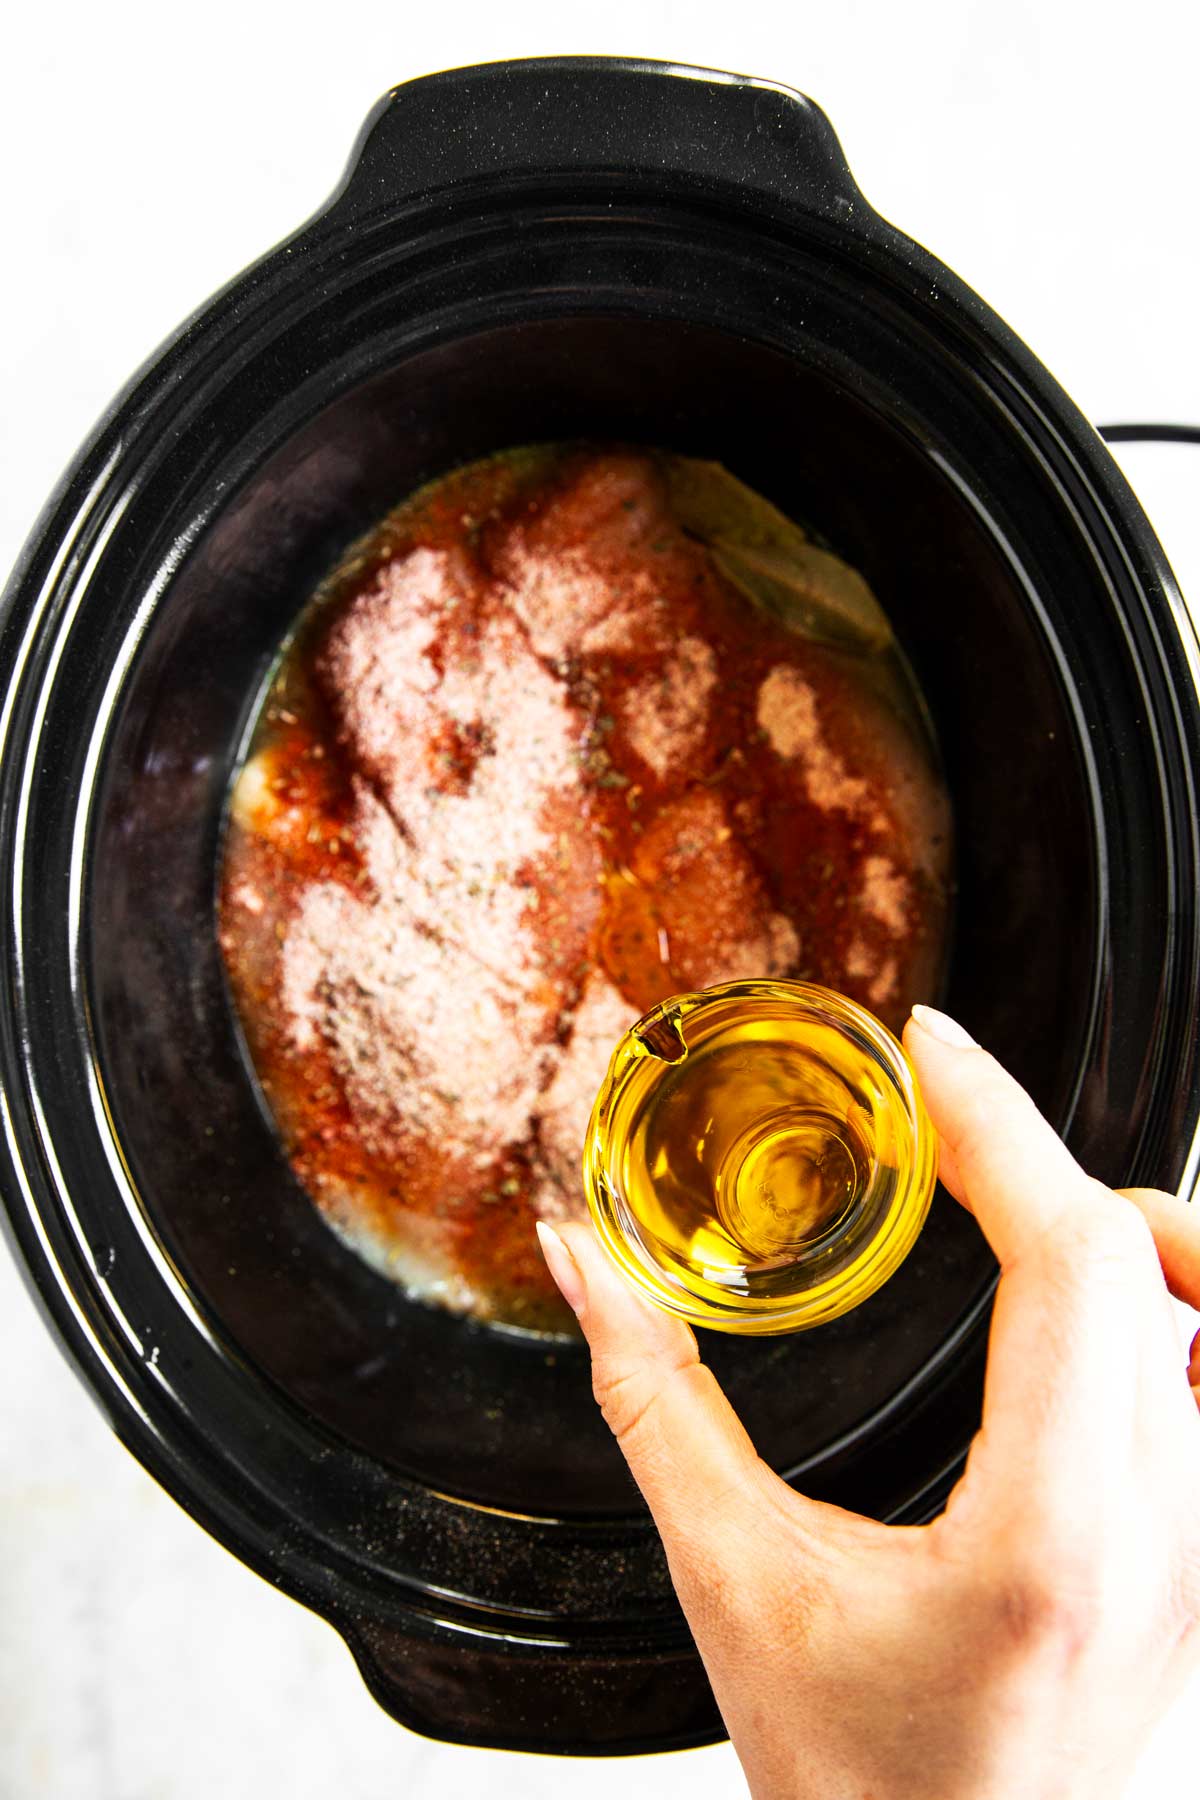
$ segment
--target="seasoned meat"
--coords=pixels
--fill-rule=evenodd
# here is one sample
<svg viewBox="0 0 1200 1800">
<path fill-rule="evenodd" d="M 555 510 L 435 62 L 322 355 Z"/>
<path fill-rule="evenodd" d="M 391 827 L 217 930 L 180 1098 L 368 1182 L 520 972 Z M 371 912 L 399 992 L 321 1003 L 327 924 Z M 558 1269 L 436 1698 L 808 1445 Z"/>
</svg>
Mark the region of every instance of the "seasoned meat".
<svg viewBox="0 0 1200 1800">
<path fill-rule="evenodd" d="M 388 518 L 324 584 L 282 662 L 233 796 L 221 891 L 221 939 L 251 1052 L 296 1171 L 339 1234 L 403 1285 L 452 1307 L 518 1325 L 566 1327 L 533 1238 L 532 1219 L 580 1210 L 579 1160 L 588 1112 L 617 1035 L 643 1010 L 672 992 L 742 976 L 801 976 L 846 991 L 898 1028 L 912 1000 L 931 992 L 943 952 L 950 830 L 944 791 L 875 633 L 869 650 L 812 640 L 748 596 L 672 501 L 681 460 L 641 451 L 566 447 L 500 456 L 436 482 Z M 806 564 L 805 606 L 821 555 Z"/>
</svg>

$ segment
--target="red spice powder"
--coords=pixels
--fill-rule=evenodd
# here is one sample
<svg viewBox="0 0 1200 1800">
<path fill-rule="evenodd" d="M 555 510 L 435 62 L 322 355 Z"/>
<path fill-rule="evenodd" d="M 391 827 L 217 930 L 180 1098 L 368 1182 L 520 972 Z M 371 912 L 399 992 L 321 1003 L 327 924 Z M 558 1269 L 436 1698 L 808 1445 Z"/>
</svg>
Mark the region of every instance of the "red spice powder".
<svg viewBox="0 0 1200 1800">
<path fill-rule="evenodd" d="M 456 472 L 396 511 L 327 583 L 282 665 L 233 796 L 221 892 L 221 940 L 251 1052 L 296 1171 L 333 1226 L 377 1266 L 423 1297 L 511 1326 L 563 1329 L 568 1324 L 534 1243 L 533 1219 L 581 1212 L 580 1153 L 589 1111 L 615 1040 L 640 1012 L 671 993 L 741 976 L 796 976 L 844 990 L 898 1028 L 912 1000 L 930 992 L 943 951 L 949 847 L 946 799 L 928 758 L 859 659 L 809 643 L 749 604 L 670 513 L 660 460 L 650 453 L 576 448 L 516 453 Z"/>
</svg>

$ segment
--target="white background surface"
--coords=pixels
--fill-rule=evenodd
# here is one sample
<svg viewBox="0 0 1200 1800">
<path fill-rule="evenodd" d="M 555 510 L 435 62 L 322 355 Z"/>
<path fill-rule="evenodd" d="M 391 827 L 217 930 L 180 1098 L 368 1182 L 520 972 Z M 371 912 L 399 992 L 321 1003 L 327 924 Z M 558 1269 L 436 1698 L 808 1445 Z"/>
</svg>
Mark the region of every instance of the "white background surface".
<svg viewBox="0 0 1200 1800">
<path fill-rule="evenodd" d="M 68 4 L 24 9 L 4 26 L 0 115 L 0 569 L 8 568 L 52 483 L 111 394 L 185 313 L 319 204 L 339 173 L 364 113 L 387 86 L 440 67 L 513 55 L 604 52 L 690 61 L 767 76 L 806 90 L 828 110 L 867 198 L 972 283 L 1026 339 L 1092 418 L 1200 418 L 1197 28 L 1191 0 L 1106 3 L 851 0 L 772 11 L 745 1 L 609 0 L 596 11 L 518 0 L 423 7 L 355 0 L 326 5 L 210 0 L 202 7 Z M 537 1800 L 561 1791 L 563 1765 L 429 1744 L 396 1728 L 372 1704 L 334 1633 L 243 1569 L 174 1507 L 115 1442 L 52 1346 L 4 1253 L 0 1255 L 0 1800 L 233 1800 L 508 1795 Z M 1130 452 L 1125 460 L 1187 589 L 1200 596 L 1199 451 Z M 571 1765 L 571 1794 L 639 1800 L 685 1781 L 694 1800 L 745 1792 L 726 1746 L 669 1760 Z M 1164 1722 L 1132 1790 L 1137 1800 L 1178 1800 L 1198 1793 L 1199 1682 Z"/>
</svg>

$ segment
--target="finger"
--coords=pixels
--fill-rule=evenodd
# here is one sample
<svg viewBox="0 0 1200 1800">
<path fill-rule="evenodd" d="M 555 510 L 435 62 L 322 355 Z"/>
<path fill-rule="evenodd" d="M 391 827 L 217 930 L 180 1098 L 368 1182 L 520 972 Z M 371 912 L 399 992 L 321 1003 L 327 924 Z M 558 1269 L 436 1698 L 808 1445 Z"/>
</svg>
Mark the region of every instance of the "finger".
<svg viewBox="0 0 1200 1800">
<path fill-rule="evenodd" d="M 1129 1188 L 1116 1191 L 1137 1206 L 1150 1227 L 1167 1285 L 1174 1296 L 1194 1308 L 1200 1309 L 1200 1209 L 1175 1195 L 1149 1188 Z"/>
<path fill-rule="evenodd" d="M 945 1141 L 939 1137 L 938 1148 L 938 1166 L 937 1173 L 939 1181 L 966 1209 L 970 1209 L 961 1175 L 953 1152 Z"/>
<path fill-rule="evenodd" d="M 709 1546 L 721 1533 L 751 1534 L 760 1527 L 764 1501 L 777 1504 L 776 1486 L 797 1509 L 818 1506 L 795 1495 L 760 1461 L 745 1430 L 711 1372 L 700 1363 L 694 1334 L 683 1322 L 642 1300 L 614 1268 L 590 1226 L 576 1223 L 552 1229 L 540 1222 L 537 1229 L 548 1268 L 577 1316 L 591 1349 L 594 1392 L 672 1557 Z"/>
<path fill-rule="evenodd" d="M 917 1007 L 904 1032 L 904 1043 L 916 1069 L 924 1100 L 943 1147 L 943 1166 L 957 1194 L 974 1213 L 1003 1269 L 1025 1250 L 1044 1239 L 1067 1214 L 1103 1204 L 1104 1191 L 1089 1180 L 1019 1084 L 954 1022 L 926 1007 Z"/>
<path fill-rule="evenodd" d="M 578 1317 L 590 1347 L 595 1396 L 641 1490 L 664 1532 L 679 1528 L 682 1514 L 697 1511 L 697 1499 L 740 1490 L 757 1479 L 757 1456 L 746 1433 L 710 1372 L 701 1365 L 694 1335 L 683 1322 L 643 1301 L 613 1268 L 588 1225 L 564 1225 L 554 1230 L 539 1222 L 538 1233 L 549 1269 Z"/>
<path fill-rule="evenodd" d="M 933 1122 L 949 1155 L 948 1175 L 978 1219 L 1004 1271 L 993 1308 L 981 1432 L 975 1440 L 957 1507 L 983 1506 L 985 1519 L 1000 1513 L 1018 1530 L 1023 1511 L 1036 1504 L 1042 1530 L 1060 1532 L 1064 1547 L 1073 1543 L 1080 1480 L 1101 1481 L 1114 1454 L 1128 1457 L 1160 1395 L 1174 1422 L 1183 1395 L 1165 1376 L 1178 1358 L 1178 1337 L 1147 1225 L 1131 1205 L 1085 1175 L 1021 1087 L 989 1056 L 940 1016 L 918 1007 L 904 1035 Z"/>
</svg>

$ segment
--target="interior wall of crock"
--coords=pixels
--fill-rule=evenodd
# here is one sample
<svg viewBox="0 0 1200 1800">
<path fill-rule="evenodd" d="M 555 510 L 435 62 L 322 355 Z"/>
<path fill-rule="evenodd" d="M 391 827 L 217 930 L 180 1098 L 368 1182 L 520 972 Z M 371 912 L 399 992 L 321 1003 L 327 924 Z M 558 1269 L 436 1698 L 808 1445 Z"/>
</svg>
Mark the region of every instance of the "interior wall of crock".
<svg viewBox="0 0 1200 1800">
<path fill-rule="evenodd" d="M 637 1504 L 602 1424 L 585 1404 L 586 1368 L 578 1347 L 506 1338 L 410 1303 L 335 1241 L 289 1172 L 247 1071 L 219 962 L 213 904 L 222 808 L 251 702 L 304 597 L 343 548 L 424 478 L 503 445 L 569 436 L 639 441 L 715 458 L 828 538 L 874 585 L 915 667 L 939 731 L 956 813 L 959 898 L 946 1002 L 1010 1061 L 1054 1117 L 1073 1087 L 1091 984 L 1091 832 L 1087 797 L 1059 684 L 1010 569 L 970 510 L 910 440 L 817 373 L 734 337 L 659 322 L 576 319 L 500 329 L 428 351 L 341 397 L 277 452 L 213 519 L 156 608 L 115 717 L 92 838 L 89 967 L 103 1076 L 116 1127 L 151 1221 L 209 1315 L 263 1373 L 323 1426 L 444 1489 L 523 1509 L 623 1513 Z M 989 1278 L 991 1259 L 959 1209 L 936 1210 L 927 1243 L 874 1303 L 823 1331 L 781 1343 L 787 1381 L 762 1384 L 743 1346 L 715 1343 L 711 1353 L 765 1455 L 784 1468 L 812 1458 L 913 1376 Z M 911 1297 L 936 1267 L 938 1291 L 913 1329 Z M 816 1367 L 836 1367 L 844 1381 L 805 1381 Z M 833 1496 L 855 1505 L 854 1474 Z"/>
</svg>

